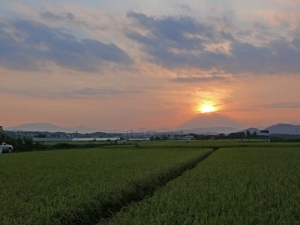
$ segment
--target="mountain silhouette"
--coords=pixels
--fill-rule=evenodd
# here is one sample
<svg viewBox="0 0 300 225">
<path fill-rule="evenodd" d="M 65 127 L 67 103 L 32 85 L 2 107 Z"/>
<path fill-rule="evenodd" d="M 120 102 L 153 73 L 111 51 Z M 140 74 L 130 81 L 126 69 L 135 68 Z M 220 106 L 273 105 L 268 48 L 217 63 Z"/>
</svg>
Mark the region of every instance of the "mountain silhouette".
<svg viewBox="0 0 300 225">
<path fill-rule="evenodd" d="M 300 135 L 300 125 L 284 124 L 277 124 L 266 128 L 267 131 L 268 129 L 271 133 L 276 134 L 289 134 Z"/>
<path fill-rule="evenodd" d="M 194 118 L 180 125 L 177 129 L 186 130 L 188 130 L 198 128 L 231 128 L 231 130 L 240 129 L 244 128 L 243 127 L 242 125 L 233 120 L 214 112 L 209 112 L 211 113 L 202 113 L 198 115 Z M 211 130 L 213 129 L 208 129 Z"/>
<path fill-rule="evenodd" d="M 98 131 L 95 129 L 90 128 L 83 125 L 75 127 L 68 128 L 64 127 L 57 126 L 49 123 L 40 122 L 42 123 L 30 123 L 22 124 L 18 126 L 14 127 L 10 127 L 6 129 L 8 130 L 12 130 L 27 131 L 50 132 L 76 132 L 76 131 L 80 133 L 90 133 Z"/>
</svg>

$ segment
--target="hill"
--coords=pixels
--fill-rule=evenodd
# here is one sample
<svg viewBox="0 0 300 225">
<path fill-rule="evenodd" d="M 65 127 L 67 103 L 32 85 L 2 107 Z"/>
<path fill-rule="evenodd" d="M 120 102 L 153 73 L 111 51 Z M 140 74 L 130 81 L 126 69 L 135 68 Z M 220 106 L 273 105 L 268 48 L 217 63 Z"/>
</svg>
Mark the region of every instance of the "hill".
<svg viewBox="0 0 300 225">
<path fill-rule="evenodd" d="M 277 124 L 266 128 L 265 129 L 270 131 L 270 133 L 277 134 L 293 134 L 300 135 L 300 125 L 284 124 Z"/>
<path fill-rule="evenodd" d="M 10 130 L 29 131 L 50 132 L 76 132 L 76 131 L 80 133 L 90 133 L 98 131 L 95 129 L 90 128 L 83 125 L 75 127 L 69 128 L 57 126 L 49 123 L 45 123 L 41 122 L 42 123 L 30 123 L 22 124 L 18 126 L 14 127 L 10 127 L 6 128 L 6 130 Z"/>
</svg>

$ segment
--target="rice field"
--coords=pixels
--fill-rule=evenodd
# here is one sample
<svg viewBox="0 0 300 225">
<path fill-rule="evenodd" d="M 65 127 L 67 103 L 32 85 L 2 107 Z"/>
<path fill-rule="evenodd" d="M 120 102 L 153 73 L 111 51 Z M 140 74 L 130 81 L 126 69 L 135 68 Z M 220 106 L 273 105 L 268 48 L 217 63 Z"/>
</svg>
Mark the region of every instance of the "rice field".
<svg viewBox="0 0 300 225">
<path fill-rule="evenodd" d="M 204 161 L 199 164 L 195 169 L 187 172 L 182 176 L 172 181 L 165 187 L 156 192 L 154 196 L 139 203 L 125 208 L 122 211 L 109 221 L 102 221 L 98 224 L 220 224 L 300 224 L 300 147 L 257 147 L 239 148 L 224 148 L 217 151 Z"/>
<path fill-rule="evenodd" d="M 0 154 L 0 225 L 17 224 L 131 224 L 300 224 L 300 143 L 267 143 L 260 141 L 211 141 L 162 141 L 144 142 L 138 145 L 133 144 L 104 146 L 92 149 L 55 150 L 49 151 L 8 154 Z"/>
<path fill-rule="evenodd" d="M 119 193 L 130 184 L 154 175 L 168 171 L 170 167 L 175 166 L 208 151 L 204 149 L 152 148 L 146 149 L 136 148 L 133 146 L 128 145 L 126 146 L 113 146 L 109 148 L 103 149 L 62 150 L 52 151 L 6 154 L 1 155 L 0 160 L 0 224 L 50 224 L 59 223 L 60 217 L 74 214 L 75 209 L 91 202 L 100 202 L 104 199 L 108 199 L 111 196 Z"/>
</svg>

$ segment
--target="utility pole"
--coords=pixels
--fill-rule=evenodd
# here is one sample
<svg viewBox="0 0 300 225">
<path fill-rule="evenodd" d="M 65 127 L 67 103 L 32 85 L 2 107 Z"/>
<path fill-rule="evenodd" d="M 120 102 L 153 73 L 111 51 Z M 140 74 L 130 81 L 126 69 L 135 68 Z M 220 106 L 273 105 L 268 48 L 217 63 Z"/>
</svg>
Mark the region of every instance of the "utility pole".
<svg viewBox="0 0 300 225">
<path fill-rule="evenodd" d="M 3 126 L 0 126 L 0 139 L 3 138 L 2 135 L 3 130 Z M 0 145 L 2 144 L 1 142 Z"/>
</svg>

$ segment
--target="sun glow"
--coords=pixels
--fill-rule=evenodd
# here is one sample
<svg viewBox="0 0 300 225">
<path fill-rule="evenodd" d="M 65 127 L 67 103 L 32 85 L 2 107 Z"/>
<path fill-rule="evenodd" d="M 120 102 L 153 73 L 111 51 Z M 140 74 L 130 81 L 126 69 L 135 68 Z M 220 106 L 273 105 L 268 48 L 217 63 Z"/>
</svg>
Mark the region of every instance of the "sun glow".
<svg viewBox="0 0 300 225">
<path fill-rule="evenodd" d="M 201 112 L 204 113 L 214 112 L 215 111 L 215 107 L 211 105 L 203 105 L 200 109 Z"/>
</svg>

